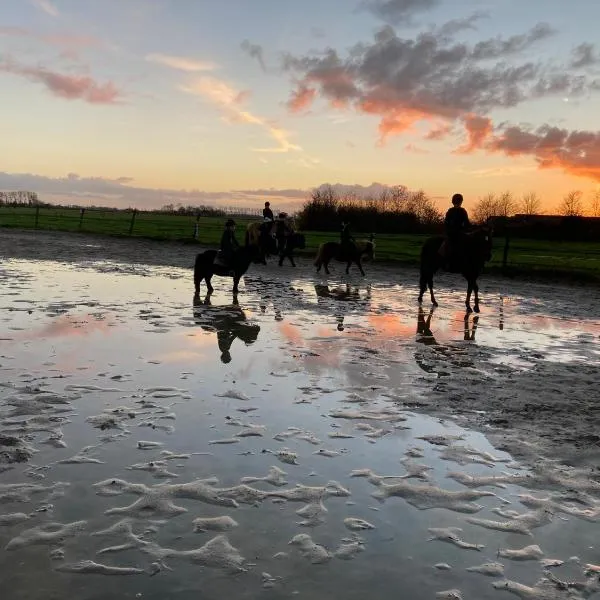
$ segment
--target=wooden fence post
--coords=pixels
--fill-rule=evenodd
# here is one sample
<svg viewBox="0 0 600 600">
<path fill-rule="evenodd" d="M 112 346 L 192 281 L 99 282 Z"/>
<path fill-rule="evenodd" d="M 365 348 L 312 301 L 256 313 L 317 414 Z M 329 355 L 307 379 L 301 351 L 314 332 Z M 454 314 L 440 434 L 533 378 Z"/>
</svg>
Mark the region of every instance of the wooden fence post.
<svg viewBox="0 0 600 600">
<path fill-rule="evenodd" d="M 34 228 L 36 229 L 38 228 L 39 218 L 40 206 L 38 205 L 36 206 L 35 217 Z"/>
<path fill-rule="evenodd" d="M 80 210 L 79 229 L 81 230 L 82 227 L 85 210 L 85 208 L 81 208 Z"/>
<path fill-rule="evenodd" d="M 193 239 L 198 240 L 199 234 L 199 225 L 200 215 L 197 215 L 195 224 L 194 229 Z"/>
<path fill-rule="evenodd" d="M 131 236 L 133 231 L 135 220 L 137 212 L 137 209 L 134 209 L 132 213 L 132 217 L 130 222 L 129 231 L 129 235 Z"/>
</svg>

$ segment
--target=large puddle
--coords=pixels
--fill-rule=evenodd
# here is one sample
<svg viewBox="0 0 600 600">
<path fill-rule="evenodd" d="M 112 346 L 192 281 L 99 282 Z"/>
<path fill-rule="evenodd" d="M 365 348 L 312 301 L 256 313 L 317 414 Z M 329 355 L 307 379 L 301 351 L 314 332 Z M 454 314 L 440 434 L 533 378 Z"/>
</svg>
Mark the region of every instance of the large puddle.
<svg viewBox="0 0 600 600">
<path fill-rule="evenodd" d="M 546 599 L 599 597 L 600 482 L 591 471 L 561 467 L 542 461 L 529 470 L 492 446 L 483 435 L 460 427 L 455 421 L 414 413 L 448 379 L 458 379 L 468 394 L 473 381 L 507 382 L 542 363 L 597 364 L 600 319 L 568 295 L 557 306 L 550 288 L 531 289 L 533 300 L 491 288 L 485 296 L 482 315 L 464 319 L 462 283 L 449 279 L 437 294 L 441 306 L 434 313 L 416 308 L 414 282 L 393 283 L 381 268 L 371 281 L 328 282 L 307 271 L 270 267 L 248 274 L 237 304 L 232 304 L 229 281 L 217 280 L 212 298 L 193 298 L 190 270 L 102 262 L 71 266 L 51 262 L 5 261 L 0 271 L 0 563 L 3 599 L 199 598 L 469 598 L 481 600 L 511 596 Z"/>
</svg>

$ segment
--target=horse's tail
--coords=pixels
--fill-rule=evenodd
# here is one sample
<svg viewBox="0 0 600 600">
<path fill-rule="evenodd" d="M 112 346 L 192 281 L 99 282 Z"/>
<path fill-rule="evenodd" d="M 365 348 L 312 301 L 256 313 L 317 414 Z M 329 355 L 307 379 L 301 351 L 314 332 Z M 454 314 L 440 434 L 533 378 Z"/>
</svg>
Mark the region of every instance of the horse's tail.
<svg viewBox="0 0 600 600">
<path fill-rule="evenodd" d="M 321 266 L 324 261 L 325 244 L 323 242 L 319 247 L 317 253 L 314 263 L 314 265 L 318 268 Z"/>
</svg>

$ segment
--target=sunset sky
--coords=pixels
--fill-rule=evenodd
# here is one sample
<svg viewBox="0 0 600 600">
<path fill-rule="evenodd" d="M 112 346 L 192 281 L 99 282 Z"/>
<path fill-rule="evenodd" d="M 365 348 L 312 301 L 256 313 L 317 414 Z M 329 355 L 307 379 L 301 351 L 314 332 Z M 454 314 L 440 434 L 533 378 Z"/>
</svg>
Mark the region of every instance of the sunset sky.
<svg viewBox="0 0 600 600">
<path fill-rule="evenodd" d="M 444 206 L 453 192 L 462 191 L 469 209 L 482 194 L 512 190 L 517 196 L 535 189 L 544 199 L 544 209 L 551 212 L 565 193 L 578 188 L 589 198 L 600 186 L 600 52 L 597 46 L 600 3 L 586 0 L 302 0 L 1 0 L 0 21 L 0 189 L 37 191 L 43 200 L 150 207 L 171 203 L 259 206 L 269 198 L 276 208 L 289 208 L 305 199 L 308 190 L 325 182 L 365 186 L 376 183 L 424 190 Z"/>
</svg>

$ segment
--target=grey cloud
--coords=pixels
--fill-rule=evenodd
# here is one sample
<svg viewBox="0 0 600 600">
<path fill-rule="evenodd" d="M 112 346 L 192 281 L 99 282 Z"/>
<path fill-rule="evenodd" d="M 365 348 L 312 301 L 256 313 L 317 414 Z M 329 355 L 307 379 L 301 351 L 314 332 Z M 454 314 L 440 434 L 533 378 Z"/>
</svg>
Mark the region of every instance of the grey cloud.
<svg viewBox="0 0 600 600">
<path fill-rule="evenodd" d="M 248 40 L 244 40 L 241 44 L 241 48 L 252 58 L 258 61 L 263 71 L 267 71 L 266 65 L 264 59 L 264 52 L 262 46 L 252 43 Z"/>
<path fill-rule="evenodd" d="M 582 68 L 600 64 L 600 57 L 597 53 L 594 45 L 590 43 L 582 43 L 573 49 L 570 65 L 573 68 Z"/>
<path fill-rule="evenodd" d="M 496 59 L 512 55 L 521 53 L 532 45 L 538 42 L 554 35 L 555 31 L 546 23 L 539 23 L 525 34 L 517 35 L 504 39 L 499 37 L 477 43 L 474 47 L 472 53 L 472 58 L 476 60 Z"/>
<path fill-rule="evenodd" d="M 292 189 L 227 190 L 215 192 L 209 192 L 201 190 L 185 190 L 138 187 L 130 184 L 134 181 L 129 177 L 121 177 L 114 179 L 99 177 L 82 177 L 75 173 L 70 173 L 63 177 L 54 178 L 30 173 L 14 173 L 0 172 L 0 191 L 25 190 L 38 193 L 42 201 L 55 200 L 66 203 L 91 205 L 90 204 L 115 206 L 123 208 L 134 206 L 141 209 L 159 208 L 166 204 L 198 205 L 202 204 L 228 206 L 233 205 L 248 207 L 258 204 L 264 197 L 277 198 L 279 204 L 289 206 L 297 204 L 308 195 L 308 190 Z"/>
<path fill-rule="evenodd" d="M 369 0 L 362 3 L 361 7 L 367 10 L 379 18 L 394 25 L 409 23 L 415 14 L 425 12 L 434 8 L 440 4 L 442 0 Z"/>
<path fill-rule="evenodd" d="M 526 100 L 568 91 L 570 95 L 579 95 L 596 88 L 597 83 L 586 76 L 566 72 L 563 66 L 559 71 L 555 63 L 521 59 L 532 45 L 553 35 L 548 24 L 540 23 L 525 33 L 507 38 L 494 38 L 471 45 L 438 35 L 436 31 L 421 33 L 413 38 L 400 37 L 392 27 L 386 26 L 376 32 L 371 42 L 356 44 L 344 57 L 330 47 L 320 55 L 284 56 L 283 65 L 303 87 L 315 90 L 326 100 L 342 105 L 353 106 L 357 111 L 381 116 L 380 131 L 381 136 L 406 129 L 406 119 L 433 118 L 456 120 L 467 113 L 485 114 L 495 108 L 516 106 Z"/>
<path fill-rule="evenodd" d="M 477 30 L 476 23 L 481 20 L 489 18 L 489 13 L 484 11 L 479 11 L 469 16 L 464 18 L 453 19 L 445 23 L 438 27 L 434 28 L 435 33 L 441 36 L 448 37 L 452 37 L 461 32 L 467 30 Z"/>
</svg>

